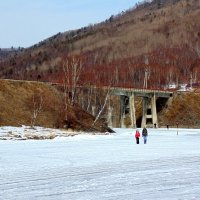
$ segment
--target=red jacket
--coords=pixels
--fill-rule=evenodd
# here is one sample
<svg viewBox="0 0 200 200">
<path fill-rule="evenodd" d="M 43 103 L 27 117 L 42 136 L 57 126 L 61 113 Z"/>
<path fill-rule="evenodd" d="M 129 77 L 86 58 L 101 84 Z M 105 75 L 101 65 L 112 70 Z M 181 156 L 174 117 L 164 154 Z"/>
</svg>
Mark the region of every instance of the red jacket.
<svg viewBox="0 0 200 200">
<path fill-rule="evenodd" d="M 135 136 L 137 138 L 141 137 L 140 136 L 140 132 L 138 131 L 136 131 Z"/>
</svg>

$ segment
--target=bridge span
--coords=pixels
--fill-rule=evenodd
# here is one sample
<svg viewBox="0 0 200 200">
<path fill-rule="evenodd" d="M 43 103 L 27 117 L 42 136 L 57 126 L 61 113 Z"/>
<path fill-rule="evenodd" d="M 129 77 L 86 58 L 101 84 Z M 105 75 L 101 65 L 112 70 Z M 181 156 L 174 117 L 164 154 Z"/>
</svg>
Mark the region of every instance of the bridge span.
<svg viewBox="0 0 200 200">
<path fill-rule="evenodd" d="M 149 98 L 155 95 L 157 97 L 159 97 L 168 98 L 172 96 L 173 92 L 165 90 L 148 89 L 144 89 L 130 88 L 114 87 L 107 88 L 106 86 L 106 88 L 111 90 L 113 94 L 118 95 L 125 95 L 127 96 L 134 95 L 142 97 L 149 97 Z"/>
<path fill-rule="evenodd" d="M 159 99 L 164 99 L 162 98 L 168 99 L 173 96 L 173 92 L 171 91 L 162 90 L 148 89 L 126 88 L 118 87 L 94 87 L 95 89 L 99 89 L 103 90 L 108 91 L 110 96 L 118 96 L 119 98 L 118 105 L 120 106 L 115 106 L 120 107 L 119 115 L 119 119 L 117 123 L 113 121 L 116 116 L 115 107 L 109 104 L 107 108 L 106 119 L 107 117 L 107 122 L 109 127 L 126 127 L 125 120 L 126 116 L 129 115 L 130 122 L 130 126 L 129 127 L 135 128 L 139 125 L 136 124 L 136 117 L 135 98 L 137 97 L 141 97 L 142 99 L 142 118 L 140 126 L 143 127 L 147 126 L 152 127 L 156 126 L 157 128 L 159 125 L 157 114 L 157 108 L 156 101 Z M 95 108 L 92 109 L 95 110 Z"/>
<path fill-rule="evenodd" d="M 124 121 L 127 110 L 130 118 L 131 124 L 130 128 L 131 127 L 136 128 L 137 126 L 136 122 L 135 97 L 142 97 L 143 102 L 142 103 L 142 114 L 141 127 L 145 127 L 148 126 L 152 127 L 156 126 L 157 127 L 159 126 L 157 114 L 156 100 L 162 98 L 168 98 L 172 97 L 173 93 L 174 92 L 162 90 L 144 89 L 128 88 L 124 88 L 112 87 L 114 88 L 110 88 L 112 95 L 115 95 L 120 96 L 120 108 L 121 106 L 120 116 L 121 120 L 120 121 L 120 127 L 125 127 L 125 125 Z M 109 121 L 111 123 L 112 119 L 108 119 L 108 123 Z M 108 116 L 112 116 L 111 112 L 110 115 L 108 112 Z M 112 124 L 107 125 L 112 126 Z M 113 109 L 109 109 L 107 110 L 111 110 Z"/>
</svg>

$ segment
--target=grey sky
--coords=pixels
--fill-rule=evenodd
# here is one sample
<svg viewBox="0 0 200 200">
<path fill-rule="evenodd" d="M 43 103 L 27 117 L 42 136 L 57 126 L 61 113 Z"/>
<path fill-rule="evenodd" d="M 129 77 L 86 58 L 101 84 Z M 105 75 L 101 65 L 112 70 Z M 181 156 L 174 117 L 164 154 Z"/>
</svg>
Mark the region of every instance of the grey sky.
<svg viewBox="0 0 200 200">
<path fill-rule="evenodd" d="M 102 21 L 106 19 L 113 14 L 116 14 L 131 7 L 133 7 L 138 0 L 0 0 L 0 17 L 1 21 L 0 30 L 0 48 L 9 47 L 13 46 L 16 47 L 20 46 L 23 47 L 27 47 L 32 45 L 57 33 L 86 26 L 91 23 L 96 23 Z"/>
</svg>

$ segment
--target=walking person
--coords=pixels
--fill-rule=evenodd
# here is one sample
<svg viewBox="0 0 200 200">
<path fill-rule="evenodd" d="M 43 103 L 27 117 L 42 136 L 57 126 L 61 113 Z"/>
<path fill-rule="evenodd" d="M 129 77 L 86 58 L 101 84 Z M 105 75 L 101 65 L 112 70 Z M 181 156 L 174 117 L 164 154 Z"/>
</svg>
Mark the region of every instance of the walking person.
<svg viewBox="0 0 200 200">
<path fill-rule="evenodd" d="M 144 142 L 145 145 L 147 142 L 148 132 L 145 126 L 142 131 L 142 135 Z"/>
<path fill-rule="evenodd" d="M 138 129 L 136 129 L 135 137 L 136 139 L 136 144 L 139 144 L 140 133 Z"/>
</svg>

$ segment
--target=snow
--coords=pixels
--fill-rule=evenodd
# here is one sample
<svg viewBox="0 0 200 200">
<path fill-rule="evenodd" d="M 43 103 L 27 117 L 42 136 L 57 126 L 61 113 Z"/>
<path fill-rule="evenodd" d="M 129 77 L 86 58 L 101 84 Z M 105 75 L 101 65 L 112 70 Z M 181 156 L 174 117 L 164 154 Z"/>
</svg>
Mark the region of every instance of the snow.
<svg viewBox="0 0 200 200">
<path fill-rule="evenodd" d="M 57 130 L 55 139 L 49 140 L 0 140 L 0 199 L 5 200 L 56 200 L 54 199 L 65 200 L 133 200 L 199 200 L 200 194 L 199 188 L 200 184 L 200 129 L 178 129 L 178 136 L 177 129 L 148 129 L 149 133 L 147 144 L 143 144 L 141 137 L 139 146 L 135 142 L 134 133 L 135 129 L 115 129 L 117 133 L 110 135 L 78 135 L 71 137 L 61 137 L 63 132 Z M 4 137 L 9 130 L 16 133 L 23 134 L 22 129 L 11 127 L 0 127 L 0 136 Z M 46 134 L 55 130 L 39 128 L 37 134 Z"/>
<path fill-rule="evenodd" d="M 72 136 L 79 134 L 83 134 L 81 132 L 77 133 L 67 130 L 45 128 L 36 126 L 34 127 L 26 126 L 16 127 L 6 126 L 0 128 L 0 139 L 3 140 L 18 140 L 37 139 L 52 139 L 56 137 L 66 137 L 71 135 Z"/>
</svg>

